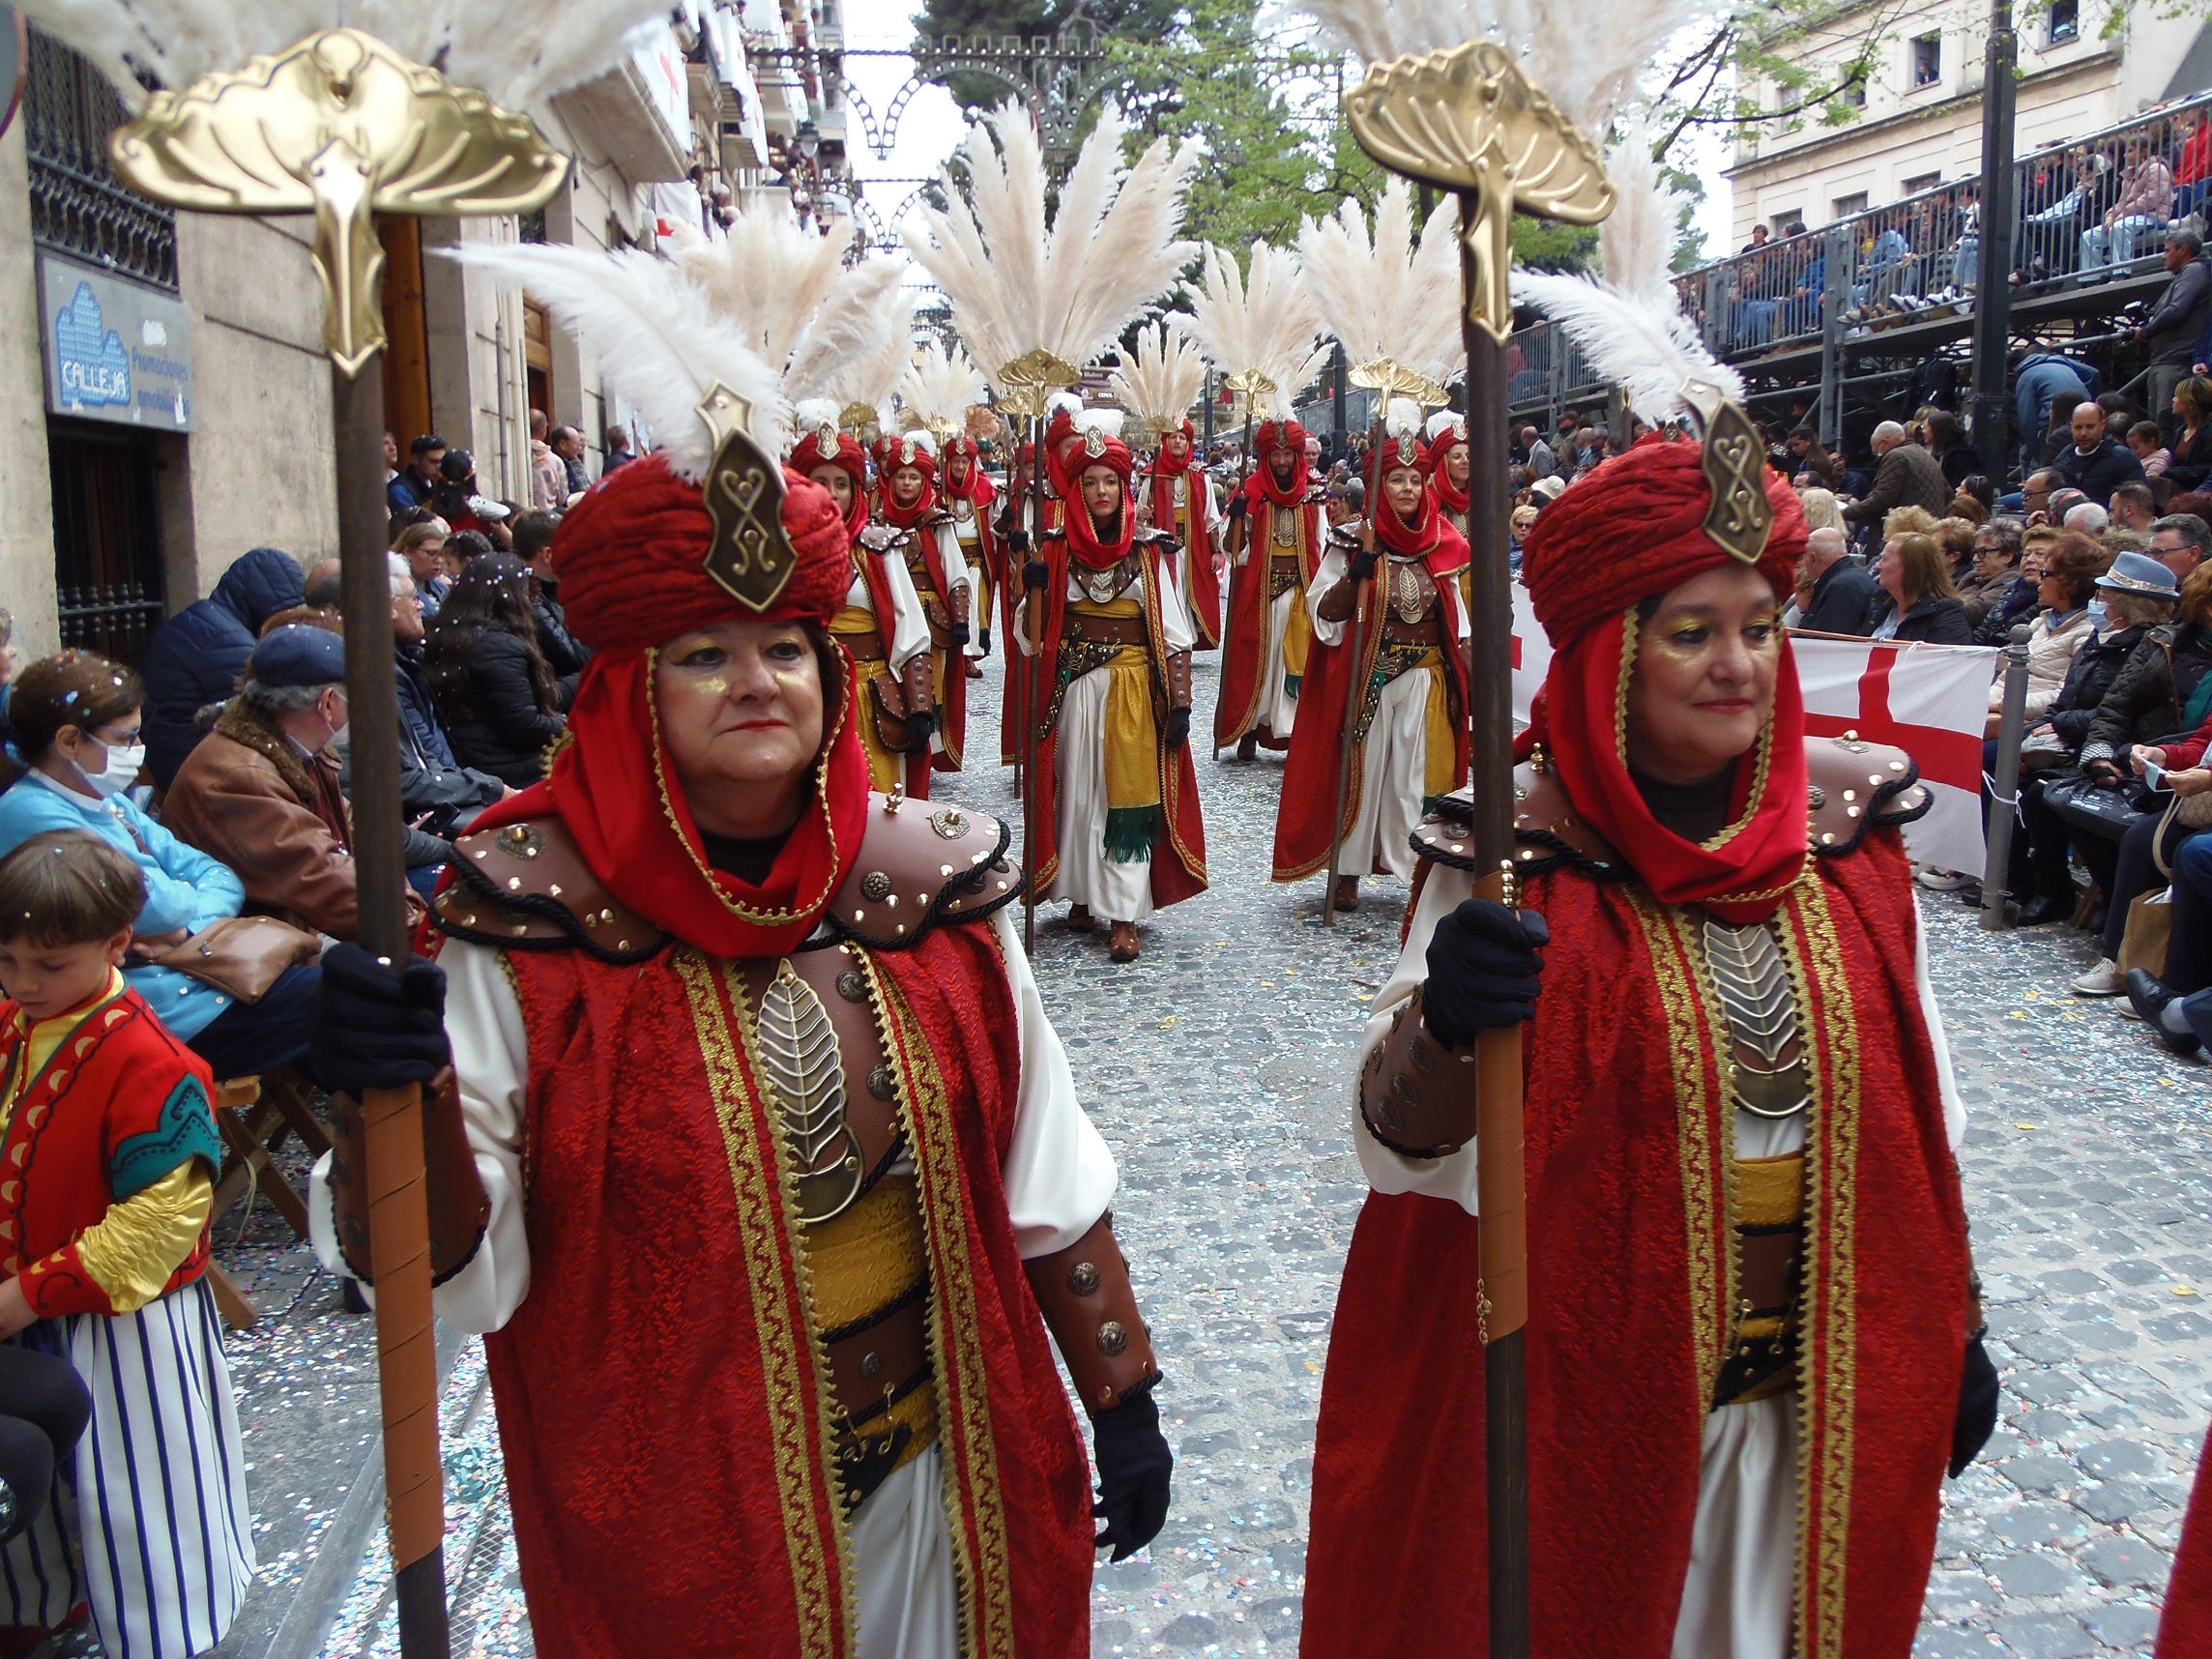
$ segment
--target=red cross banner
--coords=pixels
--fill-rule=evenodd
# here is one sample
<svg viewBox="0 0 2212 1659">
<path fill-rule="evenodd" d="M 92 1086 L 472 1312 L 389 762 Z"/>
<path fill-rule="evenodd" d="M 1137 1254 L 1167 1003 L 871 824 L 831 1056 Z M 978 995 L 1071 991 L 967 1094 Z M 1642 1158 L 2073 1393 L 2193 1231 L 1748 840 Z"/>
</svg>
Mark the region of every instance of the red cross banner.
<svg viewBox="0 0 2212 1659">
<path fill-rule="evenodd" d="M 1865 742 L 1894 745 L 1911 754 L 1935 800 L 1930 813 L 1905 830 L 1913 859 L 1933 867 L 1977 873 L 1983 868 L 1985 842 L 1979 805 L 1984 736 L 1991 687 L 2000 662 L 1996 650 L 1800 635 L 1791 640 L 1811 736 L 1841 737 L 1850 732 Z M 1526 724 L 1531 700 L 1548 670 L 1552 650 L 1531 613 L 1526 589 L 1515 586 L 1513 705 L 1516 720 Z"/>
</svg>

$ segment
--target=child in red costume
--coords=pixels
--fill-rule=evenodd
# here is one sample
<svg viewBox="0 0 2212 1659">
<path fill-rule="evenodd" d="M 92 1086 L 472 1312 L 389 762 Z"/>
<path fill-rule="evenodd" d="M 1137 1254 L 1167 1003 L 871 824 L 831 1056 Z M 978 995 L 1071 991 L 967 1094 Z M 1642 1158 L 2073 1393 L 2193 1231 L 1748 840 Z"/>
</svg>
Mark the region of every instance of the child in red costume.
<svg viewBox="0 0 2212 1659">
<path fill-rule="evenodd" d="M 215 1647 L 231 1624 L 254 1570 L 236 1416 L 213 1295 L 204 1282 L 213 1177 L 219 1158 L 207 1065 L 162 1026 L 119 973 L 146 894 L 132 861 L 89 832 L 61 830 L 32 837 L 0 864 L 0 1154 L 11 1176 L 0 1189 L 0 1335 L 68 1358 L 93 1393 L 91 1426 L 59 1475 L 54 1502 L 0 1557 L 0 1623 L 33 1631 L 89 1618 L 104 1651 L 181 1658 Z"/>
</svg>

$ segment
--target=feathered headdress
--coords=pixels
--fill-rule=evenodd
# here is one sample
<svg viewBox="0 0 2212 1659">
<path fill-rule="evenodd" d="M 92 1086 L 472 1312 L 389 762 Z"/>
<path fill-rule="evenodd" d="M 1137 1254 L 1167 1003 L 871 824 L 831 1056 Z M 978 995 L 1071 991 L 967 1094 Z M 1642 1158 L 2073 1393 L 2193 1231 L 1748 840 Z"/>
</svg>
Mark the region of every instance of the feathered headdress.
<svg viewBox="0 0 2212 1659">
<path fill-rule="evenodd" d="M 1404 180 L 1393 178 L 1385 189 L 1371 229 L 1356 201 L 1346 200 L 1336 215 L 1305 223 L 1298 243 L 1305 283 L 1324 329 L 1340 343 L 1353 367 L 1385 360 L 1441 388 L 1463 371 L 1456 204 L 1447 199 L 1435 209 L 1415 245 L 1412 190 Z"/>
<path fill-rule="evenodd" d="M 89 58 L 134 111 L 145 102 L 145 79 L 174 90 L 210 72 L 242 69 L 250 57 L 282 51 L 320 30 L 347 26 L 372 35 L 418 64 L 435 67 L 452 83 L 478 88 L 505 109 L 523 112 L 626 61 L 641 42 L 635 36 L 665 24 L 668 0 L 592 0 L 591 4 L 552 8 L 521 19 L 508 0 L 22 0 L 17 9 L 33 23 Z"/>
<path fill-rule="evenodd" d="M 1060 189 L 1058 212 L 1047 230 L 1044 168 L 1032 116 L 1011 100 L 978 125 L 962 150 L 969 178 L 965 195 L 946 170 L 947 210 L 921 210 L 928 235 L 906 231 L 907 246 L 950 302 L 958 329 L 994 391 L 1005 395 L 1007 367 L 1041 350 L 1079 369 L 1094 359 L 1173 284 L 1197 247 L 1179 238 L 1184 195 L 1199 158 L 1194 147 L 1172 148 L 1159 138 L 1125 171 L 1120 158 L 1126 124 L 1111 109 L 1101 116 Z"/>
<path fill-rule="evenodd" d="M 914 293 L 897 285 L 898 268 L 887 259 L 869 263 L 891 266 L 894 280 L 884 302 L 876 308 L 872 326 L 853 348 L 829 364 L 820 389 L 837 403 L 839 424 L 858 433 L 870 425 L 887 432 L 891 426 L 893 399 L 902 378 L 912 364 L 914 353 L 913 321 L 916 306 Z"/>
<path fill-rule="evenodd" d="M 705 477 L 716 445 L 699 408 L 717 382 L 750 410 L 742 424 L 771 454 L 786 448 L 790 415 L 778 377 L 754 348 L 751 334 L 673 263 L 637 249 L 607 253 L 552 245 L 467 243 L 442 252 L 461 263 L 484 271 L 505 289 L 525 290 L 594 349 L 604 380 L 631 404 L 677 474 L 695 482 Z"/>
<path fill-rule="evenodd" d="M 722 239 L 711 240 L 695 226 L 680 219 L 671 227 L 676 266 L 710 295 L 719 311 L 746 328 L 755 350 L 778 373 L 788 373 L 796 354 L 805 350 L 817 331 L 835 332 L 843 320 L 830 301 L 850 294 L 853 280 L 840 281 L 843 261 L 856 228 L 846 220 L 842 234 L 819 235 L 787 210 L 759 208 L 739 214 Z M 840 355 L 851 341 L 831 342 L 807 354 L 816 359 Z"/>
<path fill-rule="evenodd" d="M 1180 426 L 1192 405 L 1204 393 L 1206 362 L 1187 340 L 1162 324 L 1138 331 L 1133 354 L 1126 354 L 1108 381 L 1111 393 L 1151 440 Z"/>
<path fill-rule="evenodd" d="M 919 354 L 904 370 L 897 389 L 905 425 L 925 429 L 941 440 L 963 432 L 970 408 L 981 400 L 985 390 L 984 378 L 964 351 L 956 346 L 949 353 L 935 339 L 924 342 Z"/>
<path fill-rule="evenodd" d="M 913 298 L 899 296 L 907 267 L 889 258 L 873 257 L 838 271 L 825 300 L 794 350 L 783 373 L 792 399 L 830 395 L 842 366 L 856 359 L 879 362 L 905 340 L 913 310 Z"/>
<path fill-rule="evenodd" d="M 1316 343 L 1323 325 L 1295 254 L 1256 239 L 1249 252 L 1249 274 L 1240 273 L 1233 255 L 1210 244 L 1207 248 L 1198 291 L 1189 298 L 1189 315 L 1170 314 L 1168 324 L 1189 337 L 1220 372 L 1230 378 L 1255 374 L 1273 386 L 1258 395 L 1258 407 L 1266 418 L 1283 419 L 1292 413 L 1296 394 L 1319 373 L 1330 355 L 1327 346 Z"/>
</svg>

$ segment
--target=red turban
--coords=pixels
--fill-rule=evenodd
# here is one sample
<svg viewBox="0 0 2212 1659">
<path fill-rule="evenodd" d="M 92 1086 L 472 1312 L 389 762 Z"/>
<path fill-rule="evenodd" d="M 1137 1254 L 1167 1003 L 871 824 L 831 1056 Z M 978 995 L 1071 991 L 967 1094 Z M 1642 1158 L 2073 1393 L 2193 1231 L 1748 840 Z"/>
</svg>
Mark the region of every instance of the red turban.
<svg viewBox="0 0 2212 1659">
<path fill-rule="evenodd" d="M 1468 436 L 1464 423 L 1456 422 L 1441 430 L 1421 451 L 1421 471 L 1433 477 L 1440 473 L 1451 450 L 1467 443 Z"/>
<path fill-rule="evenodd" d="M 931 451 L 914 437 L 910 435 L 886 442 L 879 463 L 886 472 L 910 467 L 920 471 L 926 479 L 934 478 L 938 460 Z"/>
<path fill-rule="evenodd" d="M 1303 454 L 1308 433 L 1295 419 L 1270 420 L 1261 422 L 1256 432 L 1256 458 L 1263 459 L 1277 449 L 1288 449 Z"/>
<path fill-rule="evenodd" d="M 616 471 L 562 518 L 551 548 L 568 625 L 581 642 L 597 652 L 644 651 L 684 630 L 730 620 L 803 621 L 825 626 L 849 590 L 852 566 L 842 518 L 828 489 L 786 469 L 780 520 L 798 554 L 797 565 L 777 600 L 766 614 L 752 611 L 707 573 L 705 559 L 715 533 L 698 485 L 676 478 L 661 455 L 647 455 Z"/>
<path fill-rule="evenodd" d="M 1542 512 L 1526 540 L 1523 574 L 1536 615 L 1556 650 L 1562 649 L 1595 624 L 1695 577 L 1736 562 L 1703 528 L 1712 502 L 1700 445 L 1653 440 L 1642 442 L 1578 480 Z M 1782 595 L 1790 591 L 1809 532 L 1796 493 L 1781 476 L 1768 469 L 1764 486 L 1775 515 L 1772 531 L 1757 567 Z"/>
<path fill-rule="evenodd" d="M 850 433 L 826 429 L 801 435 L 794 446 L 787 464 L 794 470 L 810 478 L 815 470 L 826 465 L 835 465 L 848 472 L 858 489 L 866 482 L 866 455 L 858 440 Z"/>
<path fill-rule="evenodd" d="M 1065 494 L 1071 499 L 1080 493 L 1081 479 L 1084 472 L 1093 466 L 1109 466 L 1125 483 L 1132 477 L 1135 465 L 1133 453 L 1121 439 L 1101 432 L 1078 433 L 1077 441 L 1063 450 L 1066 478 Z"/>
</svg>

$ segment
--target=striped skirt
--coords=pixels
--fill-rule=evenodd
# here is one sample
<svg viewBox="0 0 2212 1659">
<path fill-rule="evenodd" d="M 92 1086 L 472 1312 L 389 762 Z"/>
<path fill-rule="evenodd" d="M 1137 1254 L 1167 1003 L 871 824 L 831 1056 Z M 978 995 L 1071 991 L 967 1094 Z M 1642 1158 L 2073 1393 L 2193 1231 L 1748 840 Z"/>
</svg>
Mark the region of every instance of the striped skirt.
<svg viewBox="0 0 2212 1659">
<path fill-rule="evenodd" d="M 72 1457 L 59 1461 L 51 1504 L 38 1522 L 0 1551 L 0 1624 L 52 1628 L 83 1602 L 109 1659 L 184 1659 L 216 1646 L 236 1615 L 255 1570 L 238 1422 L 215 1298 L 204 1278 L 126 1316 L 78 1315 L 33 1325 L 19 1340 L 70 1359 L 93 1396 L 91 1422 Z"/>
</svg>

